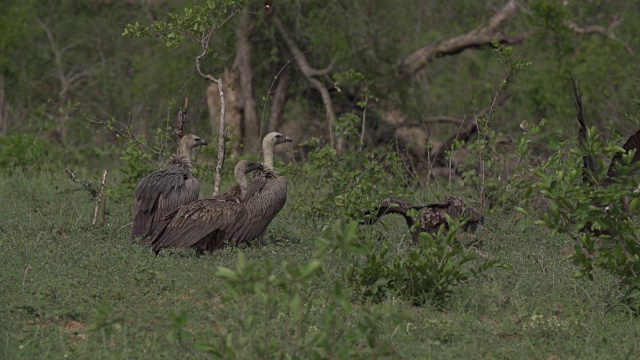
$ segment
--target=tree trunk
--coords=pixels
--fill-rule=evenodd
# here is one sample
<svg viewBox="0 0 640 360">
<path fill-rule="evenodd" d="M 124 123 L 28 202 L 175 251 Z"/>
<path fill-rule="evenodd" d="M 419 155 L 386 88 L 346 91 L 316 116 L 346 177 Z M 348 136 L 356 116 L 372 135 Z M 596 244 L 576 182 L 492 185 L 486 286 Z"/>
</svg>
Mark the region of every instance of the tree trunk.
<svg viewBox="0 0 640 360">
<path fill-rule="evenodd" d="M 242 109 L 242 104 L 241 99 L 236 89 L 239 89 L 239 75 L 235 68 L 225 70 L 221 79 L 225 85 L 226 90 L 225 94 L 226 106 L 226 125 L 228 129 L 228 135 L 231 140 L 232 145 L 231 150 L 231 157 L 235 159 L 241 154 L 241 150 L 243 134 Z M 212 130 L 212 134 L 219 133 L 220 103 L 220 99 L 218 87 L 214 82 L 207 89 L 207 102 Z"/>
<path fill-rule="evenodd" d="M 240 86 L 238 90 L 241 101 L 243 111 L 243 128 L 244 132 L 242 142 L 245 150 L 251 153 L 257 153 L 260 148 L 260 122 L 257 115 L 256 106 L 256 102 L 254 94 L 253 73 L 251 63 L 252 50 L 249 41 L 249 37 L 253 24 L 248 12 L 243 12 L 239 14 L 239 20 L 236 29 L 236 56 L 234 62 L 234 68 L 239 74 L 239 80 Z"/>
<path fill-rule="evenodd" d="M 280 122 L 288 96 L 289 82 L 289 76 L 287 71 L 283 71 L 277 80 L 277 84 L 271 107 L 271 109 L 267 127 L 267 132 L 271 132 L 278 131 L 281 124 Z"/>
</svg>

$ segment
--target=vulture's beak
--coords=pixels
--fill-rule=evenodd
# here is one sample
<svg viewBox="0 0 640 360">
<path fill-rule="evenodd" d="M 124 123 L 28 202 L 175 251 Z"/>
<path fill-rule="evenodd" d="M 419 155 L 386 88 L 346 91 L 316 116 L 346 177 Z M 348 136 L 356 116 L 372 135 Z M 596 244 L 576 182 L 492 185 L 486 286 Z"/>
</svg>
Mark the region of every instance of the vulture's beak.
<svg viewBox="0 0 640 360">
<path fill-rule="evenodd" d="M 202 139 L 198 139 L 196 142 L 196 145 L 199 146 L 204 146 L 208 145 L 208 142 L 206 140 Z"/>
<path fill-rule="evenodd" d="M 293 142 L 293 139 L 291 137 L 285 136 L 284 142 Z"/>
</svg>

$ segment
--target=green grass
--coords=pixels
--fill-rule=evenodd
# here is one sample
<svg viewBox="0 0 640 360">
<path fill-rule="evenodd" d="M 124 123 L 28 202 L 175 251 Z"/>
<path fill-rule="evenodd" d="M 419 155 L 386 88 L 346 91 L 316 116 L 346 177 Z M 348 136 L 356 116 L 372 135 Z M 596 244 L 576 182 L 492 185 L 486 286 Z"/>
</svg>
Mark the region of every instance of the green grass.
<svg viewBox="0 0 640 360">
<path fill-rule="evenodd" d="M 314 356 L 308 350 L 296 348 L 286 312 L 279 313 L 269 322 L 260 317 L 259 302 L 254 297 L 238 303 L 225 300 L 222 281 L 213 275 L 219 266 L 235 268 L 237 250 L 226 249 L 213 255 L 195 257 L 192 250 L 164 251 L 159 257 L 129 241 L 130 204 L 109 203 L 108 226 L 92 228 L 90 224 L 93 206 L 85 192 L 63 192 L 74 186 L 67 180 L 46 175 L 30 178 L 18 174 L 0 179 L 0 358 L 205 358 L 211 355 L 196 349 L 196 344 L 217 342 L 216 336 L 257 314 L 245 340 L 250 342 L 261 334 L 272 339 L 281 352 L 304 357 Z M 429 306 L 415 307 L 394 298 L 380 304 L 353 303 L 350 313 L 339 312 L 341 320 L 332 326 L 338 340 L 343 333 L 351 337 L 354 357 L 423 358 L 452 359 L 468 358 L 559 359 L 571 358 L 594 359 L 635 358 L 639 350 L 640 328 L 638 320 L 614 304 L 617 293 L 614 280 L 598 272 L 595 282 L 574 279 L 572 275 L 576 270 L 560 251 L 570 240 L 537 227 L 514 223 L 512 215 L 488 215 L 486 226 L 478 232 L 481 250 L 512 265 L 512 270 L 491 270 L 484 276 L 459 286 L 444 309 Z M 305 263 L 315 251 L 314 240 L 319 234 L 287 206 L 270 227 L 267 247 L 246 249 L 247 262 L 264 269 L 271 262 L 276 269 L 281 262 Z M 304 302 L 313 305 L 305 325 L 308 331 L 323 331 L 329 290 L 341 274 L 338 259 L 326 256 L 324 270 L 313 281 Z M 402 247 L 408 240 L 402 219 L 387 217 L 382 224 L 360 228 L 364 235 L 395 242 Z M 265 354 L 246 344 L 238 353 L 250 358 L 270 358 Z M 373 335 L 373 346 L 367 344 L 367 335 Z M 294 192 L 288 202 L 298 201 Z M 273 289 L 273 298 L 283 298 Z M 297 183 L 294 191 L 304 191 Z M 376 320 L 365 326 L 367 318 Z"/>
</svg>

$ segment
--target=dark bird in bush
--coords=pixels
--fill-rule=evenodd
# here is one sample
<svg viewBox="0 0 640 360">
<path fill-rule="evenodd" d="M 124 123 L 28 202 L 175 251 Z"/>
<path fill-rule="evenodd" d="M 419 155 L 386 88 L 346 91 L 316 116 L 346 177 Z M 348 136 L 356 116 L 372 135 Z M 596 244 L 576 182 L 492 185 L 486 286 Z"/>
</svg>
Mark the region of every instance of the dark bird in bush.
<svg viewBox="0 0 640 360">
<path fill-rule="evenodd" d="M 395 197 L 391 197 L 383 199 L 380 205 L 373 211 L 365 210 L 365 220 L 360 223 L 363 225 L 370 225 L 374 223 L 381 217 L 387 214 L 398 214 L 404 217 L 409 229 L 413 229 L 412 240 L 417 241 L 419 234 L 423 232 L 431 234 L 436 234 L 443 225 L 448 232 L 450 225 L 447 216 L 452 220 L 462 221 L 464 231 L 476 232 L 478 224 L 484 224 L 484 218 L 480 212 L 474 208 L 466 204 L 464 200 L 456 196 L 450 195 L 444 202 L 425 205 L 413 205 Z M 417 212 L 415 219 L 410 213 L 411 208 Z"/>
<path fill-rule="evenodd" d="M 574 103 L 576 110 L 576 116 L 580 126 L 578 134 L 579 143 L 584 153 L 582 175 L 583 181 L 594 185 L 606 187 L 614 183 L 619 176 L 618 169 L 622 163 L 623 155 L 628 154 L 635 149 L 635 154 L 631 160 L 631 164 L 637 164 L 640 159 L 640 130 L 628 138 L 622 147 L 625 152 L 619 152 L 614 155 L 607 170 L 606 177 L 599 182 L 596 180 L 599 169 L 598 165 L 593 155 L 587 150 L 587 135 L 588 131 L 585 119 L 580 90 L 574 78 L 570 77 Z M 631 198 L 627 196 L 623 197 L 623 205 L 625 212 L 630 213 L 630 204 Z M 633 177 L 637 174 L 637 170 L 631 173 Z"/>
<path fill-rule="evenodd" d="M 144 241 L 151 237 L 154 223 L 164 218 L 166 214 L 186 203 L 195 200 L 199 197 L 199 181 L 192 175 L 191 150 L 196 147 L 207 145 L 206 141 L 193 134 L 187 134 L 180 139 L 177 152 L 165 168 L 154 172 L 144 177 L 138 184 L 135 190 L 135 203 L 133 213 L 133 220 L 130 235 L 131 239 L 138 237 Z"/>
<path fill-rule="evenodd" d="M 287 181 L 285 177 L 278 174 L 275 170 L 273 164 L 273 159 L 275 147 L 280 144 L 287 142 L 293 142 L 291 138 L 277 132 L 271 132 L 264 137 L 262 144 L 264 170 L 254 173 L 251 183 L 251 187 L 257 189 L 253 195 L 247 199 L 246 204 L 248 215 L 245 223 L 238 235 L 239 243 L 248 243 L 256 239 L 262 246 L 264 243 L 264 236 L 268 226 L 285 205 L 287 196 Z M 237 185 L 228 190 L 231 192 L 238 192 Z"/>
<path fill-rule="evenodd" d="M 251 198 L 255 193 L 262 190 L 260 183 L 253 181 L 249 182 L 248 173 L 264 170 L 263 165 L 243 160 L 235 166 L 234 173 L 237 183 L 237 191 L 229 191 L 223 194 L 210 198 L 196 200 L 188 203 L 167 214 L 161 223 L 160 221 L 151 242 L 152 248 L 156 254 L 164 248 L 177 247 L 194 247 L 199 255 L 205 251 L 211 252 L 222 247 L 228 243 L 237 243 L 245 241 L 248 233 L 246 229 L 247 219 L 250 214 L 247 208 L 247 199 Z"/>
</svg>

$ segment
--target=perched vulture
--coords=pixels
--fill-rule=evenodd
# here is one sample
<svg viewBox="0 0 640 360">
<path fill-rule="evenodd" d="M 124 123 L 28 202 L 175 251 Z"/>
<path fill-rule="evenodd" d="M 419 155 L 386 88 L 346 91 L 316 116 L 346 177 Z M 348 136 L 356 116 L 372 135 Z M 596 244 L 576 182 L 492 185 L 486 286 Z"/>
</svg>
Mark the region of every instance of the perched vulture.
<svg viewBox="0 0 640 360">
<path fill-rule="evenodd" d="M 441 226 L 445 225 L 445 230 L 449 230 L 449 225 L 446 219 L 446 214 L 453 220 L 459 220 L 464 222 L 463 230 L 468 231 L 475 232 L 478 224 L 484 224 L 484 218 L 481 213 L 474 208 L 467 205 L 464 200 L 456 196 L 450 195 L 444 202 L 425 205 L 413 205 L 393 197 L 383 199 L 380 206 L 374 211 L 365 211 L 366 219 L 360 223 L 366 225 L 370 225 L 374 223 L 381 217 L 387 214 L 397 214 L 402 215 L 405 219 L 409 229 L 413 229 L 417 219 L 418 223 L 412 235 L 413 242 L 417 241 L 419 234 L 423 232 L 432 234 L 436 234 Z M 408 214 L 410 209 L 415 209 L 418 215 L 416 220 Z"/>
<path fill-rule="evenodd" d="M 264 235 L 268 226 L 285 205 L 287 194 L 287 181 L 285 177 L 277 174 L 274 169 L 273 164 L 273 155 L 275 147 L 280 144 L 293 141 L 289 137 L 273 131 L 265 136 L 262 143 L 264 160 L 263 162 L 264 170 L 255 173 L 251 182 L 251 187 L 256 192 L 247 199 L 246 204 L 248 215 L 243 226 L 237 235 L 240 243 L 248 243 L 257 238 L 260 245 L 264 245 Z M 233 188 L 229 191 L 238 191 Z"/>
<path fill-rule="evenodd" d="M 180 207 L 165 216 L 166 224 L 156 232 L 151 242 L 152 248 L 156 254 L 164 248 L 175 247 L 194 247 L 199 255 L 205 251 L 211 252 L 222 247 L 227 243 L 238 242 L 245 240 L 240 232 L 245 223 L 248 213 L 246 206 L 247 198 L 252 196 L 258 189 L 252 188 L 247 176 L 250 172 L 263 170 L 263 165 L 243 160 L 235 166 L 234 173 L 239 191 L 232 191 L 210 198 L 195 200 Z"/>
<path fill-rule="evenodd" d="M 576 116 L 580 126 L 578 136 L 580 146 L 586 151 L 587 132 L 587 128 L 581 98 L 581 92 L 573 77 L 569 77 L 572 89 L 574 103 L 576 110 Z M 598 166 L 593 156 L 585 152 L 583 159 L 583 181 L 594 184 L 596 178 L 594 175 L 598 170 Z M 620 152 L 613 156 L 607 171 L 606 177 L 599 185 L 606 187 L 614 183 L 617 176 L 618 176 L 616 167 L 621 161 L 623 154 Z M 627 139 L 623 146 L 625 153 L 628 153 L 635 148 L 636 151 L 632 160 L 632 164 L 640 161 L 640 130 Z M 626 212 L 630 213 L 630 198 L 626 196 L 623 200 L 623 206 Z"/>
<path fill-rule="evenodd" d="M 154 172 L 144 177 L 138 184 L 135 190 L 135 203 L 133 213 L 133 219 L 130 235 L 131 239 L 140 238 L 144 241 L 151 237 L 155 222 L 163 219 L 165 215 L 183 204 L 197 199 L 199 195 L 199 181 L 193 177 L 190 150 L 199 146 L 207 145 L 206 141 L 193 134 L 187 134 L 180 139 L 177 152 L 165 168 Z"/>
</svg>

